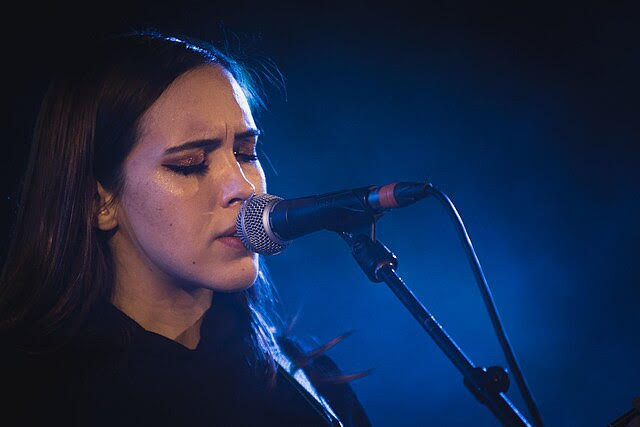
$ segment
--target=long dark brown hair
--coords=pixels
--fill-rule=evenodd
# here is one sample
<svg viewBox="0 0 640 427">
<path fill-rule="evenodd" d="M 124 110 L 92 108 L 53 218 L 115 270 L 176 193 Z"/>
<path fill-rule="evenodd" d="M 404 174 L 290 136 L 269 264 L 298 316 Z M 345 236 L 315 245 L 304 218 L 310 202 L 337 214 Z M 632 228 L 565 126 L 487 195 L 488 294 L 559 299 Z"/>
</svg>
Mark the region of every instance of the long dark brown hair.
<svg viewBox="0 0 640 427">
<path fill-rule="evenodd" d="M 61 336 L 72 337 L 94 308 L 111 300 L 114 281 L 112 259 L 107 242 L 110 236 L 95 227 L 94 219 L 98 204 L 97 181 L 117 197 L 123 186 L 123 161 L 137 140 L 140 117 L 178 76 L 197 66 L 215 63 L 227 69 L 244 89 L 253 108 L 261 104 L 248 73 L 239 63 L 210 45 L 199 41 L 164 36 L 153 31 L 113 37 L 99 42 L 83 52 L 79 60 L 69 62 L 54 78 L 45 96 L 36 122 L 27 170 L 25 174 L 13 237 L 0 279 L 0 333 L 15 334 L 23 346 L 36 348 L 47 342 L 58 342 Z M 273 315 L 274 293 L 262 264 L 256 284 L 246 290 L 233 295 L 233 299 L 250 323 L 250 340 L 257 355 L 273 364 L 273 352 L 277 348 L 272 334 L 277 320 Z"/>
</svg>

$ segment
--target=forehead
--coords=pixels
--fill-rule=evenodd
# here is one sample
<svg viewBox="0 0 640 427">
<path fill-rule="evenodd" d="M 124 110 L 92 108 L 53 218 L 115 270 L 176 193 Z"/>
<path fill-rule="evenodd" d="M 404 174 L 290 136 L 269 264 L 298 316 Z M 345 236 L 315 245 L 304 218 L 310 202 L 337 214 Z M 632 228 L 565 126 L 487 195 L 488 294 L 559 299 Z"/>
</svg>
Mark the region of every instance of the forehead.
<svg viewBox="0 0 640 427">
<path fill-rule="evenodd" d="M 162 94 L 143 115 L 140 123 L 141 135 L 139 145 L 152 142 L 156 145 L 168 146 L 174 143 L 197 137 L 224 137 L 227 132 L 237 133 L 255 126 L 246 96 L 240 86 L 229 72 L 219 65 L 203 65 L 186 72 L 173 81 Z"/>
</svg>

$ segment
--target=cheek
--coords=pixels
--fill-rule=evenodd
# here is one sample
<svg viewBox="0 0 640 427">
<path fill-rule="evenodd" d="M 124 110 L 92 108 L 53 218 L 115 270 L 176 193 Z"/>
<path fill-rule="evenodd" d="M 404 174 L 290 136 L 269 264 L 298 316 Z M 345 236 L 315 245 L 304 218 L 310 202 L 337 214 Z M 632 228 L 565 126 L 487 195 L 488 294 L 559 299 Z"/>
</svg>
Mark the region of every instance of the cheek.
<svg viewBox="0 0 640 427">
<path fill-rule="evenodd" d="M 122 203 L 129 230 L 129 234 L 133 234 L 139 243 L 150 248 L 156 248 L 160 250 L 179 249 L 180 243 L 201 232 L 205 223 L 202 212 L 202 202 L 197 199 L 198 191 L 198 180 L 187 180 L 183 183 L 179 184 L 160 172 L 156 172 L 149 180 L 136 180 L 136 176 L 130 177 L 122 198 Z"/>
<path fill-rule="evenodd" d="M 214 240 L 215 234 L 221 231 L 222 225 L 231 224 L 230 213 L 220 208 L 217 195 L 220 189 L 212 180 L 186 179 L 180 176 L 173 177 L 161 172 L 156 174 L 151 173 L 149 178 L 141 174 L 139 179 L 135 176 L 129 176 L 120 201 L 121 209 L 118 214 L 122 233 L 152 271 L 158 269 L 168 276 L 222 291 L 238 290 L 251 285 L 255 279 L 258 267 L 256 254 L 242 253 L 229 249 L 221 243 Z M 258 193 L 266 190 L 264 174 L 258 164 L 245 170 L 246 178 L 254 184 Z"/>
<path fill-rule="evenodd" d="M 259 194 L 266 193 L 267 189 L 266 178 L 261 164 L 257 163 L 248 174 L 248 177 L 256 189 L 256 193 Z"/>
</svg>

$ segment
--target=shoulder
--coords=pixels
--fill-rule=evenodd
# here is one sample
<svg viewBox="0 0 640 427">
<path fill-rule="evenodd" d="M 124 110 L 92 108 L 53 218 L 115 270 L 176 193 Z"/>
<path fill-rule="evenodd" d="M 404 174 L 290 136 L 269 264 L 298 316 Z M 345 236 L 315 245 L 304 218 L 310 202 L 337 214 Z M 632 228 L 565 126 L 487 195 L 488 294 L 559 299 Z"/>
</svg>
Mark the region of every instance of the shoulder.
<svg viewBox="0 0 640 427">
<path fill-rule="evenodd" d="M 95 377 L 95 372 L 106 372 L 113 362 L 119 346 L 113 337 L 112 324 L 106 320 L 100 323 L 108 333 L 101 331 L 92 324 L 83 329 L 77 334 L 60 332 L 45 339 L 23 331 L 16 331 L 0 335 L 0 389 L 4 392 L 0 404 L 0 424 L 4 425 L 2 420 L 11 419 L 15 417 L 25 421 L 21 425 L 44 424 L 56 419 L 61 425 L 72 416 L 74 408 L 84 394 L 88 380 Z"/>
<path fill-rule="evenodd" d="M 72 401 L 69 384 L 69 374 L 72 363 L 68 362 L 63 351 L 39 351 L 29 350 L 13 342 L 2 341 L 0 345 L 0 377 L 2 381 L 3 397 L 0 403 L 0 411 L 3 421 L 10 425 L 15 421 L 20 421 L 14 425 L 35 425 L 48 422 L 52 419 L 63 420 L 68 419 L 70 415 L 67 411 Z"/>
</svg>

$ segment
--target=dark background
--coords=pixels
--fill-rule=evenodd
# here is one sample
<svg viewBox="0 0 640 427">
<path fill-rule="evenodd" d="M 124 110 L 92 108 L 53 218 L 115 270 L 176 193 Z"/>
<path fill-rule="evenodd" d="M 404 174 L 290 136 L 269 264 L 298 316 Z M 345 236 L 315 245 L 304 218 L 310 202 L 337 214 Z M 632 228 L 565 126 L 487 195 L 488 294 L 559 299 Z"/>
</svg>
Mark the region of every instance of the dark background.
<svg viewBox="0 0 640 427">
<path fill-rule="evenodd" d="M 451 196 L 465 220 L 512 343 L 547 425 L 604 425 L 629 409 L 632 396 L 640 395 L 640 346 L 639 177 L 639 16 L 632 2 L 582 2 L 578 3 L 435 1 L 418 6 L 397 1 L 379 7 L 365 2 L 296 4 L 235 2 L 231 4 L 204 2 L 115 2 L 43 5 L 25 2 L 3 13 L 5 116 L 2 165 L 2 238 L 9 234 L 20 176 L 25 166 L 29 137 L 52 64 L 79 39 L 149 26 L 225 44 L 251 63 L 275 63 L 286 79 L 286 91 L 266 85 L 269 111 L 260 116 L 265 149 L 275 170 L 265 163 L 271 193 L 291 197 L 398 180 L 429 180 Z M 294 331 L 326 341 L 347 330 L 356 332 L 329 352 L 346 373 L 375 368 L 369 376 L 352 383 L 374 425 L 495 426 L 494 417 L 467 392 L 457 371 L 384 285 L 369 284 L 340 238 L 327 232 L 302 238 L 281 255 L 268 260 L 287 313 L 301 313 Z M 379 222 L 379 236 L 400 258 L 399 274 L 477 365 L 505 364 L 460 245 L 444 210 L 432 199 L 388 215 Z M 522 411 L 526 409 L 513 383 L 509 395 Z"/>
</svg>

